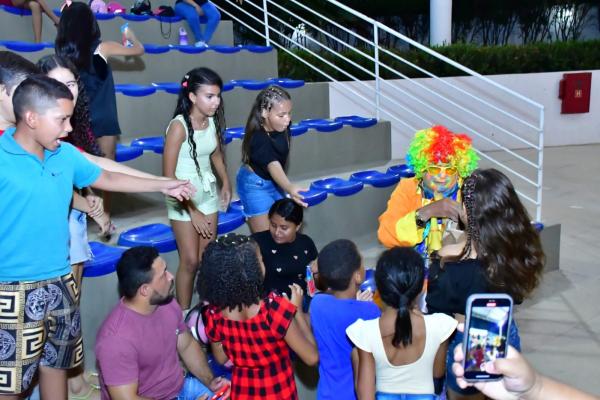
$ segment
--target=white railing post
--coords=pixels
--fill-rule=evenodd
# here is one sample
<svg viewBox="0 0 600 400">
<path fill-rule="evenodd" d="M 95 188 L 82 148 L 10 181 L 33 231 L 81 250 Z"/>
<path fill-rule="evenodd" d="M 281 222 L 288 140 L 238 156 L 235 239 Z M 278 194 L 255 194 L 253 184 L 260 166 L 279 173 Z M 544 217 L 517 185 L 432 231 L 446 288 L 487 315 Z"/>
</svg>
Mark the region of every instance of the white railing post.
<svg viewBox="0 0 600 400">
<path fill-rule="evenodd" d="M 376 22 L 373 23 L 374 51 L 374 57 L 375 63 L 374 67 L 375 77 L 375 94 L 376 114 L 376 118 L 380 120 L 380 89 L 381 91 L 380 82 L 379 57 L 379 41 L 378 26 Z"/>
<path fill-rule="evenodd" d="M 544 141 L 544 121 L 545 115 L 543 106 L 540 110 L 540 126 L 538 146 L 538 157 L 537 180 L 537 194 L 536 221 L 542 222 L 542 209 L 543 177 L 543 163 Z"/>
<path fill-rule="evenodd" d="M 268 18 L 268 11 L 267 6 L 268 2 L 267 0 L 263 0 L 264 23 L 265 29 L 265 38 L 266 46 L 270 46 L 269 21 Z"/>
</svg>

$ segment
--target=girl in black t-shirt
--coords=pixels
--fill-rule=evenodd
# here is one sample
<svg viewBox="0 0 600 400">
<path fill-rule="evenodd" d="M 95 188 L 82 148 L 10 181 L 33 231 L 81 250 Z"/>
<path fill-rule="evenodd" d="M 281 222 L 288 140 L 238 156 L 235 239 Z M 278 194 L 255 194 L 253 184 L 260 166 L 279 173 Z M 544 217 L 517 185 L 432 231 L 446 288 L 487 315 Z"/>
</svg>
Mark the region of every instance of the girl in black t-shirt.
<svg viewBox="0 0 600 400">
<path fill-rule="evenodd" d="M 267 214 L 272 204 L 277 200 L 283 198 L 286 193 L 299 205 L 306 207 L 298 188 L 290 182 L 284 170 L 289 155 L 290 143 L 289 127 L 291 123 L 292 104 L 290 95 L 283 89 L 277 86 L 270 86 L 260 92 L 255 101 L 247 121 L 242 147 L 242 164 L 237 175 L 237 190 L 252 232 L 261 232 L 269 229 L 269 219 Z"/>
</svg>

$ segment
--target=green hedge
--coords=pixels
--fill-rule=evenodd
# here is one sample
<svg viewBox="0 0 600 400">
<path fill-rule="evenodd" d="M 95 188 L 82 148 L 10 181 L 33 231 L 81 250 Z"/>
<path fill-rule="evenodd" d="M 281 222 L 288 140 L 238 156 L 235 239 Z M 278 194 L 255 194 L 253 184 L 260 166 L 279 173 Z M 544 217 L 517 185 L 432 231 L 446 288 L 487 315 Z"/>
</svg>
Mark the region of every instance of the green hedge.
<svg viewBox="0 0 600 400">
<path fill-rule="evenodd" d="M 544 43 L 537 43 L 519 46 L 504 46 L 484 47 L 468 44 L 456 44 L 435 49 L 441 54 L 484 75 L 600 69 L 600 40 L 587 41 Z M 327 81 L 325 77 L 286 52 L 280 50 L 278 55 L 279 67 L 279 76 L 291 77 L 312 82 Z M 439 76 L 459 76 L 465 74 L 460 71 L 419 50 L 408 50 L 404 51 L 392 50 L 395 54 Z M 329 52 L 320 56 L 362 80 L 374 79 L 372 76 Z M 425 75 L 388 55 L 380 53 L 381 61 L 410 77 L 421 77 Z M 303 58 L 307 58 L 337 80 L 343 81 L 352 79 L 304 51 L 293 51 Z M 352 51 L 346 51 L 343 55 L 369 71 L 374 71 L 374 63 Z M 387 79 L 400 78 L 381 67 L 381 75 Z"/>
</svg>

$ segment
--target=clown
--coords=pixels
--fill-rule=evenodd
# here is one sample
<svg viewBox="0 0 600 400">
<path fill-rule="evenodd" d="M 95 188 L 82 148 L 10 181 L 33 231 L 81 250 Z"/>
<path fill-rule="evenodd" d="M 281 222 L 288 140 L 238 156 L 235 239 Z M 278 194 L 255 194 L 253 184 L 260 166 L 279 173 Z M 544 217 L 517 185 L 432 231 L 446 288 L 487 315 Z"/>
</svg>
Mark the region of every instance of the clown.
<svg viewBox="0 0 600 400">
<path fill-rule="evenodd" d="M 467 177 L 476 169 L 478 158 L 472 147 L 470 138 L 464 134 L 454 134 L 441 125 L 416 132 L 407 154 L 407 164 L 415 171 L 415 177 L 401 180 L 389 199 L 386 211 L 379 218 L 378 238 L 385 247 L 404 246 L 414 246 L 425 258 L 442 247 L 442 236 L 450 221 L 458 222 L 462 211 L 459 196 L 462 179 Z"/>
</svg>

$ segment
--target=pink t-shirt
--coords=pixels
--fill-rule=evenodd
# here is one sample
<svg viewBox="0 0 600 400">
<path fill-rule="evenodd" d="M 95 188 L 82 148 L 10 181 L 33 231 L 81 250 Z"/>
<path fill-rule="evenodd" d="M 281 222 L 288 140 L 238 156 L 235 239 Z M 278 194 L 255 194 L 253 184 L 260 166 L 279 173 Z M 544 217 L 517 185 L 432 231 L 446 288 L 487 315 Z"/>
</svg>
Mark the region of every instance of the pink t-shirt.
<svg viewBox="0 0 600 400">
<path fill-rule="evenodd" d="M 122 299 L 111 312 L 99 329 L 96 341 L 95 351 L 102 380 L 102 399 L 110 399 L 106 386 L 119 386 L 138 382 L 138 396 L 160 400 L 176 398 L 184 383 L 184 372 L 179 362 L 177 347 L 178 334 L 187 330 L 182 315 L 182 311 L 175 299 L 165 306 L 160 306 L 150 315 L 142 315 L 126 307 Z"/>
</svg>

